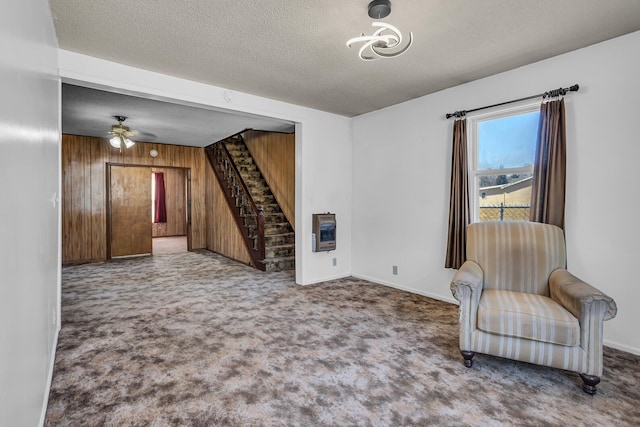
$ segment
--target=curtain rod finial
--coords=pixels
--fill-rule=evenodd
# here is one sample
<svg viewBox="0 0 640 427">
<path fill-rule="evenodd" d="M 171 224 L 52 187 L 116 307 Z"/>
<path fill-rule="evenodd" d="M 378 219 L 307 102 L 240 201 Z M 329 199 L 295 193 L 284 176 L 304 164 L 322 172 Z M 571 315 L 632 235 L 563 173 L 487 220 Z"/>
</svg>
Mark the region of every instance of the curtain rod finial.
<svg viewBox="0 0 640 427">
<path fill-rule="evenodd" d="M 459 110 L 461 111 L 456 111 L 453 113 L 448 113 L 446 114 L 446 118 L 448 119 L 452 117 L 459 118 L 465 117 L 466 115 L 466 110 Z"/>
</svg>

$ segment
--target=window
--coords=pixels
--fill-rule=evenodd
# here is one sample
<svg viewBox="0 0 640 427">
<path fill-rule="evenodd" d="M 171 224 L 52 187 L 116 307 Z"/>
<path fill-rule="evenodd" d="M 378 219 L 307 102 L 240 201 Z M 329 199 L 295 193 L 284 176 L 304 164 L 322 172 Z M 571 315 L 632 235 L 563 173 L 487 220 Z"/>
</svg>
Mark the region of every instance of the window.
<svg viewBox="0 0 640 427">
<path fill-rule="evenodd" d="M 531 196 L 531 188 L 540 103 L 534 103 L 468 117 L 469 171 L 470 204 L 473 222 L 499 220 L 528 220 Z"/>
</svg>

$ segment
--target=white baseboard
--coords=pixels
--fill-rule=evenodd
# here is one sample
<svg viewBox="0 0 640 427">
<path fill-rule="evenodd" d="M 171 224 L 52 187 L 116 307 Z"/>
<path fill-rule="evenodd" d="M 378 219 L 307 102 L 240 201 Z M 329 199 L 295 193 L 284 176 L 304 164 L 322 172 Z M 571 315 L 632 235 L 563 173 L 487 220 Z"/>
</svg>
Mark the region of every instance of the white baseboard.
<svg viewBox="0 0 640 427">
<path fill-rule="evenodd" d="M 351 274 L 347 273 L 342 273 L 344 274 L 339 274 L 330 276 L 322 277 L 324 278 L 315 279 L 311 281 L 300 284 L 299 285 L 303 286 L 316 284 L 328 281 L 346 278 L 351 276 Z"/>
<path fill-rule="evenodd" d="M 48 376 L 45 393 L 44 394 L 44 401 L 43 399 L 41 414 L 39 426 L 44 426 L 48 404 L 49 396 L 52 383 L 56 352 L 60 329 L 59 326 L 56 330 L 55 335 L 52 346 L 50 360 Z"/>
<path fill-rule="evenodd" d="M 640 349 L 631 347 L 626 345 L 605 339 L 604 338 L 603 343 L 604 345 L 612 348 L 630 353 L 634 354 L 635 355 L 640 355 Z"/>
<path fill-rule="evenodd" d="M 372 278 L 364 275 L 352 274 L 352 276 L 360 279 L 369 281 L 378 284 L 390 287 L 412 293 L 417 294 L 438 300 L 454 304 L 459 306 L 459 302 L 453 298 L 444 297 L 441 295 L 434 294 L 417 289 L 406 287 L 401 286 L 394 283 L 389 282 L 378 279 Z"/>
</svg>

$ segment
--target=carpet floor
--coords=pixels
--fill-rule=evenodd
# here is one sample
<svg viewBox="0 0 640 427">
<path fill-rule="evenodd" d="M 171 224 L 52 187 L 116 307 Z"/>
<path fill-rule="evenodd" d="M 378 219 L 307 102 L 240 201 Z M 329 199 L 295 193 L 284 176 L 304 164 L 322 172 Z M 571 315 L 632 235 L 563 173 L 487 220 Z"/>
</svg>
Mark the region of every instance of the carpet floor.
<svg viewBox="0 0 640 427">
<path fill-rule="evenodd" d="M 172 236 L 170 237 L 156 237 L 152 239 L 152 251 L 153 255 L 164 255 L 178 253 L 187 251 L 187 236 Z"/>
<path fill-rule="evenodd" d="M 606 347 L 602 381 L 595 396 L 584 394 L 578 374 L 477 354 L 472 369 L 465 368 L 458 350 L 457 306 L 353 278 L 342 279 L 305 287 L 295 285 L 293 272 L 264 273 L 205 251 L 120 260 L 62 268 L 62 322 L 45 426 L 277 426 L 576 425 L 640 426 L 640 357 Z"/>
</svg>

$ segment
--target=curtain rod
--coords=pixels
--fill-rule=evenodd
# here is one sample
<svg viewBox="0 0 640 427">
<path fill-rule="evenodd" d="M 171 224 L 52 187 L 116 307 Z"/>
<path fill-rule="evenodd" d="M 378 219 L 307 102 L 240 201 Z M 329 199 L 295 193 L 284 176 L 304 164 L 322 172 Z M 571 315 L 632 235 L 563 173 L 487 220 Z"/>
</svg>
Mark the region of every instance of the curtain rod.
<svg viewBox="0 0 640 427">
<path fill-rule="evenodd" d="M 452 117 L 458 118 L 465 117 L 467 113 L 469 113 L 481 110 L 504 105 L 508 104 L 541 97 L 543 98 L 550 97 L 564 96 L 567 92 L 576 92 L 579 90 L 579 86 L 580 85 L 576 84 L 567 88 L 561 88 L 530 96 L 500 103 L 468 110 L 464 110 L 456 111 L 453 113 L 447 113 L 446 118 L 448 119 Z"/>
</svg>

